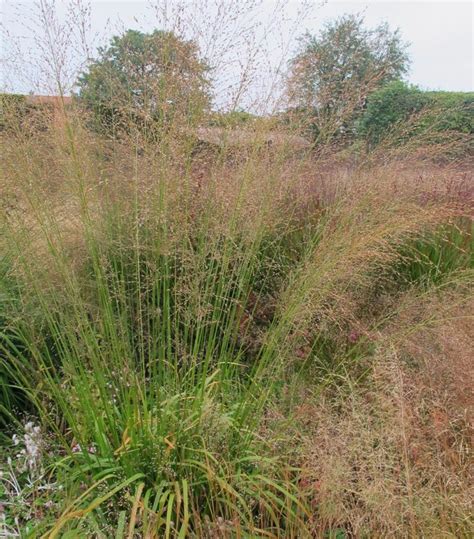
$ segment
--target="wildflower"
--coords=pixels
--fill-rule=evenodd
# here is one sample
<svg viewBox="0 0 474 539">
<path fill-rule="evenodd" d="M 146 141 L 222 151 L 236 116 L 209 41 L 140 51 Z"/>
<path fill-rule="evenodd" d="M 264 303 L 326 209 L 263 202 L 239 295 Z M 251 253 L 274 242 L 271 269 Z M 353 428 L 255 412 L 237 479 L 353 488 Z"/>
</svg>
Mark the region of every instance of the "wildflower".
<svg viewBox="0 0 474 539">
<path fill-rule="evenodd" d="M 353 344 L 357 343 L 361 336 L 361 334 L 360 332 L 356 330 L 352 330 L 349 334 L 348 338 L 349 342 Z"/>
<path fill-rule="evenodd" d="M 34 426 L 33 422 L 28 422 L 25 426 L 24 442 L 25 448 L 21 452 L 26 458 L 26 462 L 29 469 L 32 470 L 37 468 L 41 459 L 41 452 L 42 440 L 40 426 Z"/>
</svg>

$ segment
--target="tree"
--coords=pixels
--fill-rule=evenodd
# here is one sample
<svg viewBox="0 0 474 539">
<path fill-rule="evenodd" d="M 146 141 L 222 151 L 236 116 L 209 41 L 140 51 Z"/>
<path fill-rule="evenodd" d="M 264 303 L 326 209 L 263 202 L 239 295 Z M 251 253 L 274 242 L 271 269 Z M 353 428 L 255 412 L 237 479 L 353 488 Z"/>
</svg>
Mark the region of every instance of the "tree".
<svg viewBox="0 0 474 539">
<path fill-rule="evenodd" d="M 300 51 L 291 62 L 288 89 L 290 104 L 307 115 L 317 140 L 325 141 L 354 130 L 354 120 L 363 108 L 368 95 L 377 88 L 393 80 L 397 79 L 407 71 L 408 63 L 406 47 L 401 40 L 398 30 L 392 32 L 385 23 L 371 30 L 365 28 L 363 17 L 356 15 L 346 15 L 325 26 L 318 36 L 307 34 L 302 38 Z"/>
<path fill-rule="evenodd" d="M 207 77 L 208 67 L 199 57 L 197 46 L 193 42 L 182 40 L 171 32 L 157 31 L 147 34 L 133 30 L 129 30 L 119 37 L 113 37 L 109 46 L 98 50 L 98 57 L 80 77 L 77 84 L 81 101 L 93 112 L 98 125 L 102 128 L 129 128 L 133 126 L 153 134 L 173 120 L 194 124 L 210 103 L 209 84 Z"/>
</svg>

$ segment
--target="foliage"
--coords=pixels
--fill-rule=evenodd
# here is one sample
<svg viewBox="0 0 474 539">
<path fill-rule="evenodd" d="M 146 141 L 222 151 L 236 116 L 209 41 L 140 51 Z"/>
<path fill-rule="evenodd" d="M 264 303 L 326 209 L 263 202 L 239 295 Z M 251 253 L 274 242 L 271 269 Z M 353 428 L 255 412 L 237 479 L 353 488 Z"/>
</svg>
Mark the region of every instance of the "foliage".
<svg viewBox="0 0 474 539">
<path fill-rule="evenodd" d="M 5 355 L 1 350 L 16 350 L 19 345 L 17 331 L 18 320 L 13 319 L 12 314 L 15 305 L 19 298 L 19 293 L 17 284 L 11 274 L 11 262 L 5 255 L 0 261 L 0 423 L 8 423 L 8 411 L 18 407 L 21 402 L 21 391 L 19 391 L 16 384 L 9 365 L 5 360 Z"/>
<path fill-rule="evenodd" d="M 238 110 L 225 113 L 215 113 L 211 115 L 209 123 L 213 126 L 222 127 L 239 127 L 243 125 L 251 124 L 257 117 L 250 113 L 243 110 Z"/>
<path fill-rule="evenodd" d="M 0 131 L 5 129 L 9 125 L 9 121 L 12 115 L 17 117 L 19 116 L 23 117 L 25 114 L 27 109 L 26 98 L 24 95 L 16 94 L 10 94 L 2 93 L 0 96 Z"/>
<path fill-rule="evenodd" d="M 372 30 L 365 29 L 363 17 L 353 15 L 346 15 L 327 25 L 318 36 L 306 35 L 302 40 L 301 50 L 291 62 L 291 70 L 288 89 L 290 102 L 298 109 L 305 111 L 317 140 L 326 141 L 350 131 L 353 120 L 362 109 L 369 94 L 381 86 L 399 77 L 407 71 L 408 57 L 398 31 L 392 32 L 385 23 Z"/>
<path fill-rule="evenodd" d="M 171 32 L 157 31 L 147 34 L 134 30 L 128 30 L 121 36 L 114 36 L 109 45 L 99 49 L 99 56 L 80 77 L 77 84 L 81 101 L 93 112 L 98 126 L 109 131 L 115 129 L 120 130 L 132 125 L 142 131 L 154 135 L 161 128 L 172 121 L 182 120 L 186 125 L 195 124 L 209 105 L 208 80 L 206 79 L 207 67 L 200 58 L 195 44 L 180 38 Z"/>
<path fill-rule="evenodd" d="M 358 135 L 365 138 L 370 145 L 375 145 L 398 131 L 397 144 L 405 142 L 411 137 L 425 133 L 444 133 L 455 132 L 469 134 L 474 132 L 473 121 L 474 93 L 441 92 L 423 91 L 416 87 L 407 84 L 401 81 L 394 81 L 371 94 L 368 98 L 364 112 L 357 124 Z"/>
<path fill-rule="evenodd" d="M 415 284 L 426 287 L 441 283 L 452 276 L 457 272 L 470 269 L 474 271 L 474 247 L 473 222 L 468 219 L 463 219 L 458 222 L 442 226 L 437 230 L 403 246 L 400 259 L 392 270 L 399 286 L 403 284 L 411 285 Z"/>
<path fill-rule="evenodd" d="M 427 95 L 416 87 L 410 86 L 401 81 L 394 81 L 371 94 L 368 98 L 366 107 L 363 114 L 358 123 L 358 130 L 359 134 L 367 139 L 370 144 L 375 144 L 388 134 L 389 130 L 396 124 L 407 119 L 413 114 L 417 113 L 427 104 L 428 100 Z"/>
<path fill-rule="evenodd" d="M 436 120 L 436 129 L 440 131 L 455 131 L 471 135 L 474 134 L 474 92 L 449 92 L 437 91 L 439 92 L 428 91 L 426 94 L 433 105 L 434 110 L 438 113 Z"/>
<path fill-rule="evenodd" d="M 3 94 L 0 94 L 0 104 L 2 108 L 2 109 L 10 104 L 20 105 L 21 104 L 25 102 L 26 100 L 25 96 L 21 94 L 20 94 L 1 93 Z"/>
</svg>

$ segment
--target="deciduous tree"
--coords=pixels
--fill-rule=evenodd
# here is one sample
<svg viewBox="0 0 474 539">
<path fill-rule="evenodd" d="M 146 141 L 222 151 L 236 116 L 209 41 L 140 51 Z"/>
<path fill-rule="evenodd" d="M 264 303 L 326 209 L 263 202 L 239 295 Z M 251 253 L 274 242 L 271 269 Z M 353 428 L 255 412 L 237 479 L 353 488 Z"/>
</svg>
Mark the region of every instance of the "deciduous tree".
<svg viewBox="0 0 474 539">
<path fill-rule="evenodd" d="M 121 36 L 113 38 L 109 46 L 99 49 L 98 58 L 90 64 L 87 71 L 78 80 L 79 97 L 87 107 L 93 111 L 96 119 L 102 127 L 133 126 L 153 132 L 156 128 L 165 125 L 173 119 L 185 122 L 187 125 L 195 123 L 210 102 L 207 66 L 199 56 L 199 52 L 195 43 L 181 39 L 172 32 L 157 31 L 147 34 L 133 30 L 129 30 Z"/>
<path fill-rule="evenodd" d="M 292 61 L 288 87 L 290 105 L 306 114 L 317 140 L 327 141 L 336 136 L 352 131 L 354 118 L 363 108 L 367 97 L 371 92 L 390 81 L 400 78 L 408 69 L 408 58 L 405 45 L 402 41 L 398 30 L 392 32 L 386 24 L 382 24 L 374 29 L 367 29 L 364 25 L 364 19 L 357 15 L 346 15 L 330 23 L 317 35 L 306 34 L 301 41 L 301 49 Z"/>
</svg>

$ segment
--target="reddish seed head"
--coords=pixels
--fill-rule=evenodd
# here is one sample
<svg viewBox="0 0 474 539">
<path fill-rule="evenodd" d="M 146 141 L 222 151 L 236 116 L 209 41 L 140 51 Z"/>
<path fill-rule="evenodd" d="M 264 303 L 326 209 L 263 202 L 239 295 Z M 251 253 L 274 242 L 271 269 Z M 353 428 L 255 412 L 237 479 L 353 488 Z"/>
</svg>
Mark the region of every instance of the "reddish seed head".
<svg viewBox="0 0 474 539">
<path fill-rule="evenodd" d="M 348 338 L 349 342 L 354 343 L 356 343 L 359 339 L 361 335 L 357 330 L 352 330 L 349 334 Z"/>
</svg>

